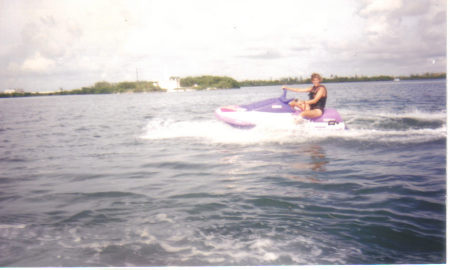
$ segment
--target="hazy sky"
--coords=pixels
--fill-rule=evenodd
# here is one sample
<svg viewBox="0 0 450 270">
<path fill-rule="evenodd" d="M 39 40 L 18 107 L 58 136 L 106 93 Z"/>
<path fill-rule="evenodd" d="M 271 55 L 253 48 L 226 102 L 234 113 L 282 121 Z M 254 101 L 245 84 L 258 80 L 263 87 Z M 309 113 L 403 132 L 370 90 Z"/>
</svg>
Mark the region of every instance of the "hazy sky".
<svg viewBox="0 0 450 270">
<path fill-rule="evenodd" d="M 440 0 L 339 0 L 247 1 L 243 0 L 129 1 L 19 1 L 0 0 L 0 91 L 7 88 L 22 88 L 29 91 L 42 90 L 71 89 L 90 85 L 103 80 L 113 82 L 136 79 L 136 67 L 141 80 L 161 80 L 173 76 L 202 75 L 206 74 L 231 76 L 236 79 L 266 79 L 290 76 L 307 76 L 314 71 L 325 75 L 408 75 L 412 73 L 441 72 L 446 71 L 446 0 Z"/>
</svg>

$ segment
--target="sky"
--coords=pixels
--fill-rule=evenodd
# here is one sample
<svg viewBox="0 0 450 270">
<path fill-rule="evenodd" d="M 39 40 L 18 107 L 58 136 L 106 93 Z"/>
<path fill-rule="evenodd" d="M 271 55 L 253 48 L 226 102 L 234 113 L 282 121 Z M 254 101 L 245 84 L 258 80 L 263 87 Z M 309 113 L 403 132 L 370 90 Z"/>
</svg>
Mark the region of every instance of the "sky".
<svg viewBox="0 0 450 270">
<path fill-rule="evenodd" d="M 275 0 L 271 1 L 231 0 L 176 0 L 116 1 L 112 0 L 46 1 L 0 0 L 0 89 L 21 88 L 27 91 L 49 91 L 61 89 L 73 89 L 103 81 L 115 82 L 136 80 L 136 70 L 140 80 L 158 81 L 166 80 L 171 76 L 186 76 L 209 75 L 229 76 L 238 80 L 253 79 L 275 79 L 283 77 L 307 77 L 314 71 L 326 77 L 333 75 L 345 76 L 354 75 L 406 75 L 429 72 L 446 72 L 446 0 Z"/>
</svg>

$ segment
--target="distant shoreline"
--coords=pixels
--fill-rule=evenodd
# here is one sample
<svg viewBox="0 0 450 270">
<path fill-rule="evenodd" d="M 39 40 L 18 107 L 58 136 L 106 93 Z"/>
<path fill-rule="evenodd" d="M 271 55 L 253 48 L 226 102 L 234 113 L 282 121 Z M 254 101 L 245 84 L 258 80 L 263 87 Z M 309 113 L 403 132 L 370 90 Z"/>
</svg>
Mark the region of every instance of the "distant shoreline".
<svg viewBox="0 0 450 270">
<path fill-rule="evenodd" d="M 20 97 L 41 96 L 64 95 L 108 94 L 121 94 L 151 92 L 174 92 L 173 90 L 183 91 L 187 89 L 192 90 L 206 90 L 227 89 L 244 87 L 259 86 L 289 85 L 298 84 L 310 84 L 310 78 L 294 77 L 290 77 L 273 80 L 249 80 L 237 81 L 229 77 L 225 77 L 205 75 L 206 76 L 190 77 L 181 78 L 181 87 L 174 89 L 165 89 L 160 87 L 157 82 L 148 81 L 111 83 L 107 82 L 96 82 L 94 86 L 71 90 L 63 90 L 51 92 L 25 92 L 25 91 L 5 93 L 0 91 L 0 98 Z M 332 76 L 323 80 L 324 83 L 357 82 L 390 81 L 396 82 L 399 81 L 422 80 L 446 79 L 446 73 L 425 73 L 420 75 L 400 76 L 389 76 L 385 75 L 375 76 L 360 76 L 346 77 Z"/>
<path fill-rule="evenodd" d="M 350 77 L 331 76 L 330 78 L 325 77 L 323 80 L 323 83 L 337 82 L 360 82 L 383 81 L 391 81 L 418 80 L 441 79 L 446 79 L 446 73 L 425 73 L 420 75 L 400 76 L 390 76 L 386 75 L 374 76 L 359 76 L 357 75 Z M 310 78 L 304 78 L 288 77 L 275 80 L 245 80 L 239 82 L 241 87 L 246 86 L 260 86 L 281 85 L 304 84 L 310 84 Z"/>
</svg>

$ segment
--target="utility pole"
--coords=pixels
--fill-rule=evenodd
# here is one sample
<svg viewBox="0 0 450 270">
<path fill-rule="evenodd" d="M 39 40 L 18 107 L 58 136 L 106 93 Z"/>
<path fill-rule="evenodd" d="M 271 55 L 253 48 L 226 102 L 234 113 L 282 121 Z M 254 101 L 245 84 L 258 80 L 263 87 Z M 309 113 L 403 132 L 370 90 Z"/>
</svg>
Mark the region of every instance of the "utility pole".
<svg viewBox="0 0 450 270">
<path fill-rule="evenodd" d="M 139 82 L 138 77 L 138 68 L 136 68 L 136 82 Z"/>
</svg>

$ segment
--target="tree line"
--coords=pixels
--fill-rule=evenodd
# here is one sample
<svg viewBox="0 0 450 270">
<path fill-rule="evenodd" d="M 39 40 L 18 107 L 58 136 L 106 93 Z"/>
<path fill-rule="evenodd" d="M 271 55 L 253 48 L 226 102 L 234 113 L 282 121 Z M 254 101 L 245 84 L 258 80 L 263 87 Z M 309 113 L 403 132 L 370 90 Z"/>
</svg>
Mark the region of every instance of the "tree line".
<svg viewBox="0 0 450 270">
<path fill-rule="evenodd" d="M 393 81 L 394 79 L 405 80 L 437 79 L 441 79 L 446 78 L 446 73 L 425 73 L 423 74 L 414 74 L 407 76 L 391 76 L 387 75 L 371 76 L 360 76 L 356 75 L 352 76 L 344 76 L 332 75 L 329 77 L 324 77 L 323 80 L 324 83 L 331 82 L 354 82 L 377 81 Z M 258 86 L 279 85 L 302 84 L 307 84 L 311 82 L 310 78 L 294 77 L 287 77 L 273 80 L 248 80 L 240 81 L 239 83 L 241 87 L 248 86 Z"/>
<path fill-rule="evenodd" d="M 240 87 L 240 83 L 234 79 L 230 77 L 224 76 L 213 76 L 206 75 L 202 76 L 193 77 L 191 76 L 180 79 L 180 87 L 191 88 L 198 90 L 211 89 L 221 89 L 238 88 Z"/>
<path fill-rule="evenodd" d="M 37 92 L 33 93 L 28 92 L 8 93 L 0 93 L 0 97 L 21 97 L 30 96 L 53 95 L 69 95 L 92 94 L 110 94 L 117 93 L 140 92 L 147 92 L 164 91 L 156 82 L 148 81 L 141 81 L 133 82 L 127 81 L 116 83 L 112 83 L 104 81 L 95 83 L 93 86 L 87 87 L 83 87 L 79 89 L 67 90 L 62 90 L 54 92 L 48 93 L 41 93 Z"/>
<path fill-rule="evenodd" d="M 310 84 L 310 78 L 294 77 L 287 77 L 274 80 L 251 80 L 237 81 L 231 77 L 223 76 L 215 76 L 205 75 L 203 76 L 190 76 L 182 78 L 174 77 L 171 79 L 179 79 L 181 88 L 189 88 L 198 90 L 211 89 L 221 89 L 238 88 L 248 86 L 290 85 L 295 84 Z M 106 94 L 117 93 L 140 92 L 146 92 L 165 91 L 166 89 L 161 88 L 157 82 L 149 81 L 140 81 L 132 82 L 128 81 L 113 83 L 102 81 L 96 83 L 90 87 L 83 87 L 79 89 L 69 90 L 62 90 L 50 93 L 35 93 L 27 92 L 5 93 L 0 93 L 0 97 L 19 97 L 49 95 L 67 95 L 90 94 Z M 415 74 L 408 76 L 390 76 L 386 75 L 372 76 L 341 76 L 333 75 L 324 78 L 323 82 L 353 82 L 376 81 L 391 81 L 395 79 L 406 80 L 437 79 L 442 79 L 446 78 L 446 73 L 425 73 L 423 74 Z"/>
<path fill-rule="evenodd" d="M 133 82 L 127 81 L 116 83 L 112 83 L 104 81 L 94 83 L 94 86 L 88 87 L 83 87 L 79 89 L 76 89 L 68 91 L 64 91 L 56 92 L 56 94 L 64 95 L 79 94 L 105 94 L 116 93 L 139 92 L 146 92 L 163 91 L 163 89 L 159 87 L 157 83 L 150 81 L 141 81 Z"/>
</svg>

